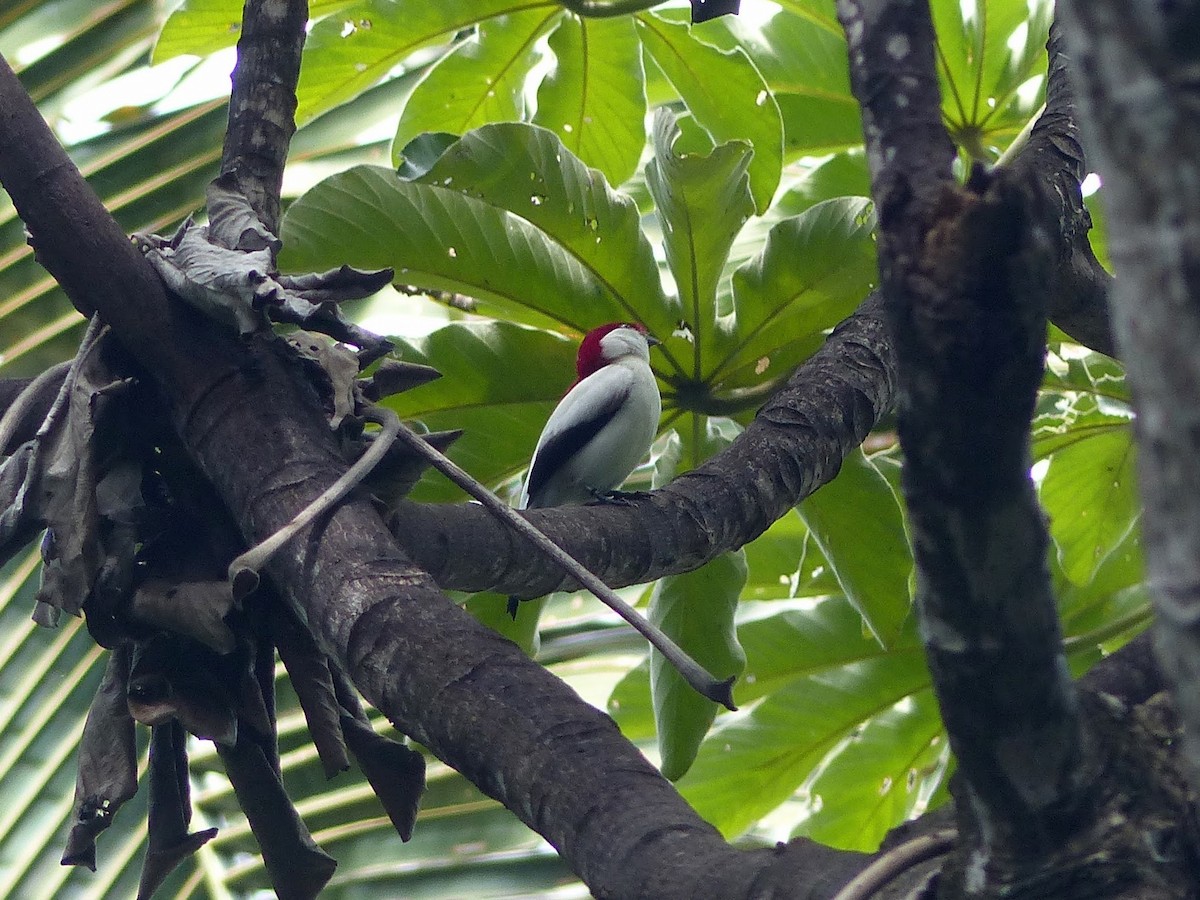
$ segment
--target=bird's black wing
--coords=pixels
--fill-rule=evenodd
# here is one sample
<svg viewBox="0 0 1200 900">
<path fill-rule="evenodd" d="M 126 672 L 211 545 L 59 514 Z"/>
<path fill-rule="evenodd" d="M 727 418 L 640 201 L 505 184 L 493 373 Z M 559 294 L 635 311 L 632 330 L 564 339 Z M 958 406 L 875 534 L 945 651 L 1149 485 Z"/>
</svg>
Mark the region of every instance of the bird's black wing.
<svg viewBox="0 0 1200 900">
<path fill-rule="evenodd" d="M 558 472 L 564 463 L 598 434 L 614 417 L 625 401 L 629 391 L 627 386 L 624 391 L 615 391 L 594 412 L 590 417 L 562 430 L 548 434 L 538 448 L 527 476 L 526 493 L 529 498 L 529 506 L 534 507 L 538 505 L 536 499 L 551 477 Z"/>
</svg>

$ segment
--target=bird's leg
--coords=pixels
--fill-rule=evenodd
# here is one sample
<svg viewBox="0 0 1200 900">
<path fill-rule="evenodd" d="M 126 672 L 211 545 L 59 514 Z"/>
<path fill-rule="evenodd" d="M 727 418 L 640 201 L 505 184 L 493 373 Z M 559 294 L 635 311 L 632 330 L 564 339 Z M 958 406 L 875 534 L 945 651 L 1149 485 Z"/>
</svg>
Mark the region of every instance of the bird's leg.
<svg viewBox="0 0 1200 900">
<path fill-rule="evenodd" d="M 587 490 L 592 498 L 591 502 L 616 505 L 632 505 L 638 500 L 649 495 L 649 492 L 641 491 L 599 490 L 588 486 Z"/>
</svg>

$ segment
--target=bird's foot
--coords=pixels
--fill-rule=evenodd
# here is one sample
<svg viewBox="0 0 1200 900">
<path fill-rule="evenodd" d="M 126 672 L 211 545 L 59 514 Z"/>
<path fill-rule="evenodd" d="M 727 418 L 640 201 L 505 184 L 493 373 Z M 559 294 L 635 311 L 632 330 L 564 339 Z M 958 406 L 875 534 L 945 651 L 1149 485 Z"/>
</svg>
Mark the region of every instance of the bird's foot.
<svg viewBox="0 0 1200 900">
<path fill-rule="evenodd" d="M 632 505 L 641 499 L 649 496 L 649 492 L 643 491 L 625 491 L 613 490 L 603 491 L 587 488 L 592 498 L 591 502 L 615 505 Z"/>
</svg>

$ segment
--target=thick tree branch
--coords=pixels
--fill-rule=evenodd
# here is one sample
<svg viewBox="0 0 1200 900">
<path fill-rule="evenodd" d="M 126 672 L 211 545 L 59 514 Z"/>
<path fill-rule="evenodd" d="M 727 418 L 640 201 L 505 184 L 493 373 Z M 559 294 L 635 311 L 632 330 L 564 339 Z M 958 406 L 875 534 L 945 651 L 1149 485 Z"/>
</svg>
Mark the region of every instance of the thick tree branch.
<svg viewBox="0 0 1200 900">
<path fill-rule="evenodd" d="M 1037 198 L 1022 180 L 976 174 L 964 189 L 954 185 L 950 171 L 955 152 L 942 125 L 932 26 L 927 0 L 842 0 L 837 7 L 849 40 L 852 87 L 862 107 L 873 194 L 880 216 L 879 254 L 882 283 L 899 361 L 898 427 L 905 458 L 904 485 L 917 570 L 917 611 L 938 699 L 969 803 L 959 805 L 961 818 L 990 877 L 1002 882 L 1035 867 L 1073 833 L 1092 773 L 1084 768 L 1079 704 L 1065 666 L 1055 603 L 1045 562 L 1048 536 L 1029 474 L 1029 426 L 1043 365 L 1048 234 L 1032 224 Z"/>
<path fill-rule="evenodd" d="M 220 171 L 236 173 L 240 187 L 264 225 L 274 233 L 278 233 L 281 189 L 284 165 L 290 141 L 295 129 L 296 85 L 308 14 L 308 3 L 304 0 L 257 0 L 245 4 L 241 32 L 238 43 L 238 60 L 233 74 L 228 126 Z"/>
<path fill-rule="evenodd" d="M 1144 507 L 1143 530 L 1149 580 L 1155 600 L 1159 658 L 1174 694 L 1184 727 L 1186 754 L 1193 770 L 1193 783 L 1200 784 L 1200 573 L 1200 360 L 1196 353 L 1200 332 L 1200 93 L 1197 82 L 1200 50 L 1195 24 L 1200 8 L 1196 2 L 1136 5 L 1094 0 L 1061 4 L 1071 49 L 1079 64 L 1075 72 L 1085 124 L 1106 192 L 1105 201 L 1114 225 L 1109 246 L 1120 275 L 1111 294 L 1115 331 L 1127 365 L 1137 411 L 1138 469 Z"/>
<path fill-rule="evenodd" d="M 1116 355 L 1109 318 L 1107 295 L 1113 280 L 1096 259 L 1088 237 L 1091 219 L 1081 194 L 1080 185 L 1087 172 L 1085 157 L 1078 132 L 1075 96 L 1068 75 L 1070 60 L 1065 50 L 1060 27 L 1056 22 L 1051 29 L 1047 46 L 1048 70 L 1046 106 L 1014 162 L 1013 169 L 1042 181 L 1052 201 L 1046 208 L 1050 221 L 1046 224 L 1055 239 L 1056 264 L 1052 271 L 1053 286 L 1049 293 L 1048 316 L 1055 324 L 1079 343 L 1109 355 Z"/>
</svg>

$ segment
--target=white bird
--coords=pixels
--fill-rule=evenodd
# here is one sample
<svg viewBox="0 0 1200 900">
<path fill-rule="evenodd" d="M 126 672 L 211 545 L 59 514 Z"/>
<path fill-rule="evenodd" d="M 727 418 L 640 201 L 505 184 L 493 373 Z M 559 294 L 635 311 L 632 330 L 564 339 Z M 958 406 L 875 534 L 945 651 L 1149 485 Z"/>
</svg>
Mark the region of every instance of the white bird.
<svg viewBox="0 0 1200 900">
<path fill-rule="evenodd" d="M 618 487 L 644 457 L 654 439 L 662 410 L 657 383 L 649 364 L 649 346 L 659 343 L 638 324 L 611 323 L 589 331 L 581 343 L 576 359 L 577 380 L 552 413 L 539 438 L 521 495 L 520 509 L 583 503 Z"/>
<path fill-rule="evenodd" d="M 649 346 L 660 343 L 639 324 L 611 323 L 589 331 L 581 343 L 576 360 L 577 380 L 552 413 L 538 440 L 520 498 L 520 509 L 584 503 L 618 488 L 647 453 L 655 437 L 661 412 L 661 401 L 657 383 L 649 363 Z M 509 611 L 515 616 L 516 602 L 510 597 Z"/>
</svg>

